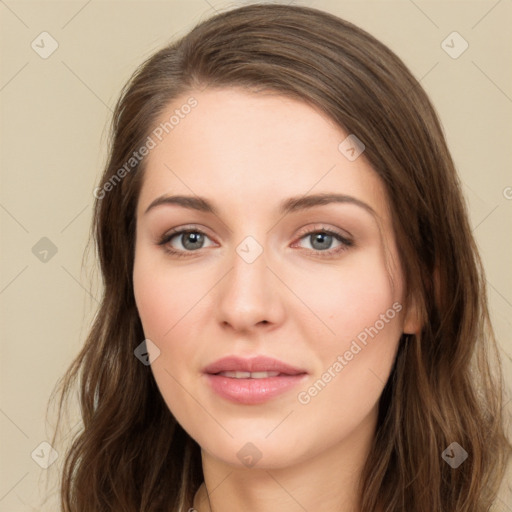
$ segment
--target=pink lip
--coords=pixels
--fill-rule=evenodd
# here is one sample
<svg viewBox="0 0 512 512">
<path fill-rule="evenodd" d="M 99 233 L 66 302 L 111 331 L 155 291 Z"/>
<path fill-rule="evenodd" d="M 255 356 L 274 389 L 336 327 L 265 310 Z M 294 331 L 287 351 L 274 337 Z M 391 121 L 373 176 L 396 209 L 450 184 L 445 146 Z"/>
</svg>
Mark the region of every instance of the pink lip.
<svg viewBox="0 0 512 512">
<path fill-rule="evenodd" d="M 235 356 L 229 356 L 220 359 L 202 369 L 204 373 L 213 374 L 219 373 L 223 371 L 246 371 L 251 372 L 276 371 L 288 375 L 294 375 L 307 373 L 305 370 L 293 367 L 276 359 L 264 356 L 258 356 L 250 358 L 243 358 Z"/>
<path fill-rule="evenodd" d="M 221 359 L 209 365 L 203 369 L 209 384 L 217 394 L 231 401 L 242 404 L 260 404 L 287 391 L 301 382 L 307 374 L 305 370 L 297 368 L 272 358 L 261 356 L 245 359 L 234 356 L 230 356 Z M 238 379 L 217 374 L 225 371 L 268 372 L 281 372 L 278 376 L 257 379 L 253 378 L 246 378 Z"/>
</svg>

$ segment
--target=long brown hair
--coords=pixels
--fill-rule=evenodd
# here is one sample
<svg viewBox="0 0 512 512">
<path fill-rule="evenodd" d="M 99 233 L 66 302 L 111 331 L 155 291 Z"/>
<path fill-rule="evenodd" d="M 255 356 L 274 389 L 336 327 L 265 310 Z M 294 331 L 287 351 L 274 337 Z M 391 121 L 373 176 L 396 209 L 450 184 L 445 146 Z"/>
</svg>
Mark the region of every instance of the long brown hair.
<svg viewBox="0 0 512 512">
<path fill-rule="evenodd" d="M 114 110 L 108 161 L 96 195 L 93 229 L 104 285 L 100 307 L 83 349 L 60 382 L 59 416 L 67 403 L 72 388 L 77 387 L 83 425 L 66 454 L 61 483 L 61 505 L 64 512 L 186 510 L 203 479 L 199 446 L 178 424 L 161 397 L 149 366 L 140 363 L 133 351 L 145 339 L 134 299 L 132 279 L 135 236 L 135 211 L 145 163 L 143 159 L 120 176 L 120 171 L 136 150 L 145 144 L 158 118 L 173 99 L 207 87 L 241 87 L 254 91 L 268 90 L 298 99 L 319 108 L 346 132 L 355 134 L 366 146 L 364 154 L 387 189 L 407 292 L 418 306 L 424 324 L 419 335 L 403 335 L 392 373 L 381 397 L 377 430 L 362 477 L 360 490 L 361 512 L 410 512 L 486 512 L 494 499 L 512 447 L 505 433 L 502 405 L 503 385 L 498 351 L 490 323 L 483 269 L 471 231 L 460 184 L 435 111 L 422 87 L 396 55 L 361 28 L 314 8 L 278 5 L 252 5 L 221 13 L 197 25 L 188 35 L 152 55 L 128 81 Z M 442 452 L 455 441 L 469 454 L 467 460 L 455 470 L 442 459 Z"/>
</svg>

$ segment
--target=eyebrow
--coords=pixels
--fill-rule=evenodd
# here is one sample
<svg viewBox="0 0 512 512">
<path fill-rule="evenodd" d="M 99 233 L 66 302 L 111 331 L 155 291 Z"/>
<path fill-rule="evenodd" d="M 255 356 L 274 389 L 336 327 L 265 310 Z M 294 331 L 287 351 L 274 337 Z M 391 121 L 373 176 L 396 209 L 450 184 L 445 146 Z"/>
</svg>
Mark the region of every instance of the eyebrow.
<svg viewBox="0 0 512 512">
<path fill-rule="evenodd" d="M 334 203 L 352 204 L 362 208 L 375 217 L 377 217 L 375 210 L 366 203 L 354 197 L 342 194 L 323 193 L 325 194 L 316 194 L 297 197 L 293 197 L 283 201 L 280 205 L 279 212 L 283 215 L 323 205 Z M 157 207 L 163 205 L 177 205 L 182 207 L 216 215 L 218 215 L 218 210 L 207 199 L 197 196 L 171 195 L 163 195 L 152 201 L 145 211 L 144 214 Z"/>
</svg>

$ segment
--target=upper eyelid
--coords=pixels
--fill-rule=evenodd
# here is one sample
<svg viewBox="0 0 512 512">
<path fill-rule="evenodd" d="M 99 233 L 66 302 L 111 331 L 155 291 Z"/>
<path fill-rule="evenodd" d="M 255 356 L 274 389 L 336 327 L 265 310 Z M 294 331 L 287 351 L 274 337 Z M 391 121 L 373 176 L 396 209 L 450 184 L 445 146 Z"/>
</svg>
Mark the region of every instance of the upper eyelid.
<svg viewBox="0 0 512 512">
<path fill-rule="evenodd" d="M 328 227 L 328 226 L 321 224 L 316 224 L 308 227 L 300 228 L 301 236 L 307 234 L 315 232 L 319 232 L 323 231 L 332 232 L 342 235 L 343 231 L 349 237 L 353 236 L 346 230 L 339 228 Z M 202 227 L 194 225 L 185 225 L 182 227 L 174 228 L 170 230 L 165 232 L 161 237 L 171 236 L 177 234 L 181 234 L 185 232 L 194 232 L 196 231 L 209 236 L 207 231 L 209 230 Z"/>
<path fill-rule="evenodd" d="M 211 237 L 205 229 L 191 225 L 192 226 L 185 226 L 174 229 L 167 231 L 162 235 L 161 235 L 160 239 L 169 239 L 175 236 L 184 234 L 188 232 L 198 232 L 207 236 L 211 239 Z"/>
<path fill-rule="evenodd" d="M 350 239 L 354 236 L 346 230 L 339 228 L 330 227 L 326 225 L 317 223 L 312 226 L 308 226 L 304 228 L 299 232 L 301 232 L 300 237 L 313 233 L 320 232 L 326 232 L 338 235 L 342 238 Z"/>
</svg>

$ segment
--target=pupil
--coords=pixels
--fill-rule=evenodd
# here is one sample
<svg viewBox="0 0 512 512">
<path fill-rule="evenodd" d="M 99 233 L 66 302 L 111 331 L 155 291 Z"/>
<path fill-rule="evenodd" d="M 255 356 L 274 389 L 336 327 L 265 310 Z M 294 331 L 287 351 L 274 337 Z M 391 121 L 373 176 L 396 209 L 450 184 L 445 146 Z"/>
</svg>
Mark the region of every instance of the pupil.
<svg viewBox="0 0 512 512">
<path fill-rule="evenodd" d="M 315 235 L 313 235 L 314 238 L 313 247 L 315 247 L 315 243 L 319 242 L 320 246 L 319 249 L 328 249 L 332 238 L 332 235 L 327 234 L 323 233 L 319 233 Z"/>
<path fill-rule="evenodd" d="M 198 248 L 194 246 L 196 245 L 201 245 L 203 235 L 199 233 L 194 233 L 190 232 L 192 233 L 188 233 L 185 239 L 184 246 L 190 248 Z M 188 246 L 192 245 L 192 247 Z"/>
</svg>

